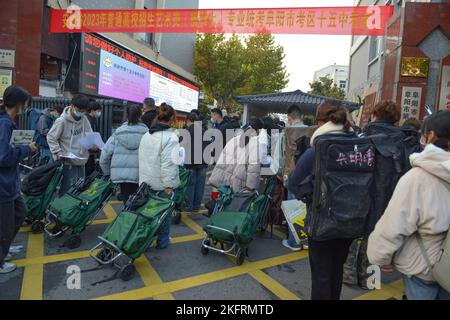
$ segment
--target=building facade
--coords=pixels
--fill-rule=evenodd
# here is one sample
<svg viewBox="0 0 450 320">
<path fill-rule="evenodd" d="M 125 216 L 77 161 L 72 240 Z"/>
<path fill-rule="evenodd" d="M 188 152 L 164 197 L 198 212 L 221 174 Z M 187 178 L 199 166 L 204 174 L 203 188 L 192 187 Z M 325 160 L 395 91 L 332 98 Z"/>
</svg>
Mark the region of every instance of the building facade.
<svg viewBox="0 0 450 320">
<path fill-rule="evenodd" d="M 94 74 L 83 69 L 83 65 L 87 59 L 83 50 L 88 43 L 84 40 L 93 39 L 110 49 L 115 48 L 117 54 L 122 53 L 122 57 L 132 58 L 132 62 L 143 61 L 139 67 L 130 65 L 127 70 L 132 69 L 134 75 L 139 75 L 139 68 L 143 66 L 149 67 L 142 72 L 161 77 L 158 83 L 167 87 L 170 93 L 177 84 L 181 93 L 189 95 L 189 99 L 198 101 L 198 87 L 195 83 L 194 71 L 195 34 L 151 34 L 141 33 L 55 34 L 49 33 L 50 9 L 65 9 L 71 4 L 87 9 L 149 9 L 178 8 L 197 9 L 199 0 L 77 0 L 10 0 L 7 7 L 1 8 L 0 17 L 2 24 L 0 28 L 0 55 L 11 52 L 15 53 L 14 65 L 0 65 L 0 76 L 7 78 L 10 74 L 11 83 L 21 85 L 28 89 L 33 96 L 68 97 L 78 92 L 87 93 L 93 98 L 97 97 L 125 100 L 120 96 L 108 95 L 89 90 L 82 86 L 85 75 L 101 78 L 103 74 Z M 121 62 L 125 65 L 128 63 L 110 51 L 105 54 L 103 48 L 98 48 L 98 55 L 104 54 L 103 59 Z M 170 97 L 156 97 L 157 102 L 172 102 Z M 98 62 L 100 71 L 105 62 L 92 60 L 92 66 Z M 99 90 L 102 83 L 101 79 L 96 79 Z M 136 97 L 130 102 L 140 102 Z M 163 89 L 155 86 L 152 91 Z M 196 87 L 197 93 L 189 91 Z"/>
<path fill-rule="evenodd" d="M 355 5 L 363 6 L 368 5 L 394 5 L 394 14 L 388 23 L 385 36 L 376 37 L 364 36 L 353 36 L 350 57 L 350 67 L 348 97 L 351 101 L 360 101 L 365 104 L 358 116 L 360 125 L 366 125 L 370 116 L 370 111 L 374 104 L 382 100 L 392 100 L 396 102 L 402 114 L 401 123 L 409 118 L 423 119 L 427 111 L 433 112 L 449 108 L 450 58 L 450 5 L 448 1 L 424 1 L 380 0 L 376 1 L 360 0 Z"/>
<path fill-rule="evenodd" d="M 313 81 L 319 81 L 320 78 L 325 77 L 333 80 L 333 84 L 335 84 L 338 88 L 342 89 L 346 94 L 347 92 L 348 84 L 349 66 L 339 65 L 334 64 L 321 69 L 315 72 Z"/>
</svg>

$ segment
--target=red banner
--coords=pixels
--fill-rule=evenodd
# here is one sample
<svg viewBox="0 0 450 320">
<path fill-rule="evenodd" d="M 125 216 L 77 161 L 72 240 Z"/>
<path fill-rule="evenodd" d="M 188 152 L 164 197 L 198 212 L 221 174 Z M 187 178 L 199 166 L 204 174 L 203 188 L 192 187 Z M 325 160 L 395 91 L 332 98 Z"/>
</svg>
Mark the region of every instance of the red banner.
<svg viewBox="0 0 450 320">
<path fill-rule="evenodd" d="M 384 35 L 387 21 L 391 18 L 393 11 L 393 6 L 370 6 L 366 7 L 331 7 L 254 9 L 201 9 L 197 10 L 179 9 L 133 10 L 51 10 L 50 32 L 59 33 L 67 32 L 72 33 L 80 32 L 161 33 L 241 33 L 248 34 L 261 33 L 284 34 L 319 34 L 342 35 L 369 35 L 373 36 Z"/>
</svg>

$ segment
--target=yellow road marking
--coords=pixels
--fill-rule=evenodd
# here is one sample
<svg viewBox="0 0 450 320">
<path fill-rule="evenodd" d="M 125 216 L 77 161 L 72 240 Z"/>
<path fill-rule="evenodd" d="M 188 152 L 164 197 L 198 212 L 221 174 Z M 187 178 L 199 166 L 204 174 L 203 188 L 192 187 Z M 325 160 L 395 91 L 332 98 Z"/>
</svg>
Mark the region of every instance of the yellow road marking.
<svg viewBox="0 0 450 320">
<path fill-rule="evenodd" d="M 280 239 L 284 240 L 285 238 L 286 240 L 286 233 L 285 233 L 278 229 L 280 228 L 274 226 L 272 230 L 272 234 L 279 238 Z M 270 232 L 270 226 L 267 231 Z"/>
<path fill-rule="evenodd" d="M 111 203 L 110 201 L 103 209 L 104 212 L 107 218 L 107 219 L 111 220 L 115 219 L 117 215 L 116 211 L 112 208 Z"/>
<path fill-rule="evenodd" d="M 264 271 L 259 270 L 249 272 L 249 275 L 253 277 L 257 281 L 273 293 L 278 297 L 283 300 L 300 300 L 300 298 L 285 287 L 280 283 L 268 275 Z"/>
<path fill-rule="evenodd" d="M 109 201 L 109 204 L 114 205 L 124 204 L 122 203 L 124 202 L 117 200 L 116 200 Z"/>
<path fill-rule="evenodd" d="M 150 263 L 146 256 L 142 255 L 139 259 L 136 260 L 134 264 L 141 278 L 146 286 L 150 286 L 154 284 L 159 284 L 163 283 L 161 279 L 156 271 Z M 154 297 L 155 300 L 174 300 L 173 294 L 168 293 L 166 294 L 162 294 Z"/>
<path fill-rule="evenodd" d="M 81 259 L 89 257 L 89 251 L 80 251 L 76 252 L 61 254 L 52 255 L 30 258 L 15 260 L 14 263 L 19 267 L 26 267 L 39 264 L 46 264 L 55 263 L 73 260 Z"/>
<path fill-rule="evenodd" d="M 36 264 L 25 267 L 22 283 L 21 293 L 20 300 L 42 300 L 43 296 L 43 264 Z M 44 255 L 44 234 L 30 234 L 28 240 L 27 255 L 27 259 L 38 258 Z"/>
<path fill-rule="evenodd" d="M 173 293 L 178 291 L 203 285 L 231 278 L 249 273 L 249 272 L 268 268 L 278 265 L 303 259 L 308 256 L 305 252 L 302 251 L 254 262 L 248 262 L 242 265 L 195 276 L 187 278 L 159 284 L 152 285 L 147 287 L 128 291 L 111 295 L 97 298 L 101 300 L 145 299 L 166 293 Z"/>
<path fill-rule="evenodd" d="M 193 234 L 195 235 L 191 235 L 176 237 L 172 238 L 171 243 L 171 244 L 175 244 L 180 243 L 193 241 L 203 239 L 204 237 L 203 235 L 199 234 Z"/>
<path fill-rule="evenodd" d="M 381 290 L 375 290 L 369 291 L 369 292 L 355 298 L 354 300 L 386 300 L 391 298 L 395 298 L 396 299 L 401 300 L 403 293 L 403 289 L 402 280 L 398 280 L 390 284 L 382 284 L 381 286 Z"/>
<path fill-rule="evenodd" d="M 24 267 L 32 265 L 41 264 L 47 264 L 67 261 L 81 259 L 89 257 L 89 251 L 78 251 L 74 252 L 43 256 L 29 257 L 27 254 L 27 258 L 13 261 L 18 267 Z M 203 235 L 195 234 L 191 235 L 176 237 L 172 238 L 171 242 L 172 244 L 188 242 L 203 239 Z M 35 236 L 37 235 L 30 234 L 30 236 Z M 43 234 L 39 235 L 43 237 Z M 96 253 L 97 251 L 93 252 Z"/>
<path fill-rule="evenodd" d="M 27 226 L 25 227 L 21 227 L 19 231 L 21 233 L 26 233 L 31 232 L 31 227 Z"/>
<path fill-rule="evenodd" d="M 182 213 L 182 222 L 191 229 L 198 234 L 204 234 L 203 228 L 190 218 L 186 213 Z"/>
</svg>

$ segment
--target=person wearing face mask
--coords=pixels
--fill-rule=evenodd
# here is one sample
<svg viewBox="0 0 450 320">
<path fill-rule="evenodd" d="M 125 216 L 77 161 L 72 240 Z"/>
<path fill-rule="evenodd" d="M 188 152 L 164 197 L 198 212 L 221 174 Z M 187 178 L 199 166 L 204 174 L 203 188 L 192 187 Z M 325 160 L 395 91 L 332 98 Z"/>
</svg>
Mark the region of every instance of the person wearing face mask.
<svg viewBox="0 0 450 320">
<path fill-rule="evenodd" d="M 3 103 L 0 104 L 0 275 L 12 272 L 17 268 L 13 263 L 5 262 L 13 257 L 9 254 L 10 247 L 26 216 L 27 211 L 26 206 L 21 197 L 20 191 L 19 170 L 19 163 L 31 153 L 36 152 L 37 148 L 34 142 L 27 146 L 14 146 L 10 144 L 12 134 L 16 127 L 14 120 L 19 113 L 26 107 L 31 97 L 29 93 L 23 88 L 16 86 L 10 86 L 5 91 L 3 95 Z"/>
<path fill-rule="evenodd" d="M 58 105 L 50 109 L 45 109 L 39 119 L 37 127 L 37 133 L 36 142 L 39 148 L 40 154 L 40 158 L 47 158 L 49 162 L 53 162 L 53 158 L 48 145 L 47 140 L 47 135 L 54 123 L 56 119 L 60 117 L 63 111 L 62 107 Z"/>
<path fill-rule="evenodd" d="M 71 101 L 71 105 L 65 108 L 60 118 L 56 120 L 53 126 L 47 135 L 47 141 L 54 160 L 59 159 L 64 159 L 63 176 L 59 193 L 61 195 L 65 194 L 74 183 L 85 176 L 85 168 L 89 155 L 89 150 L 83 148 L 80 141 L 86 134 L 93 131 L 85 113 L 90 108 L 90 100 L 84 95 L 75 95 Z M 77 158 L 69 158 L 67 157 L 71 153 Z"/>
<path fill-rule="evenodd" d="M 86 112 L 86 116 L 91 126 L 93 132 L 99 132 L 98 121 L 101 117 L 102 111 L 102 106 L 97 101 L 93 100 L 90 104 L 87 114 Z M 97 147 L 93 146 L 89 151 L 89 157 L 88 161 L 85 166 L 85 176 L 87 177 L 91 175 L 96 169 L 96 161 L 99 157 L 99 151 Z"/>
<path fill-rule="evenodd" d="M 442 111 L 425 119 L 421 131 L 421 143 L 426 146 L 421 153 L 415 153 L 410 156 L 410 160 L 412 167 L 399 181 L 387 208 L 369 238 L 367 252 L 370 263 L 381 266 L 383 272 L 390 273 L 396 268 L 403 276 L 403 282 L 408 300 L 450 300 L 450 293 L 444 290 L 433 278 L 430 267 L 435 265 L 442 253 L 443 245 L 450 227 L 450 111 Z"/>
</svg>

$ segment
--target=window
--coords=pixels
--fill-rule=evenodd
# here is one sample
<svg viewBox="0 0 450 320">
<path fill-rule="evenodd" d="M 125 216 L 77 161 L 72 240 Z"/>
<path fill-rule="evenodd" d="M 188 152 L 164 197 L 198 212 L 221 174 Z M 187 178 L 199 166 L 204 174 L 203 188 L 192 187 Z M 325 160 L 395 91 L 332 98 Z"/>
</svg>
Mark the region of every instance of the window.
<svg viewBox="0 0 450 320">
<path fill-rule="evenodd" d="M 340 82 L 339 80 L 339 88 L 344 89 L 345 91 L 346 85 L 346 81 L 345 80 L 341 80 Z"/>
<path fill-rule="evenodd" d="M 381 43 L 382 37 L 375 36 L 371 36 L 369 39 L 369 55 L 368 62 L 370 63 L 378 57 L 378 56 L 381 51 Z"/>
</svg>

